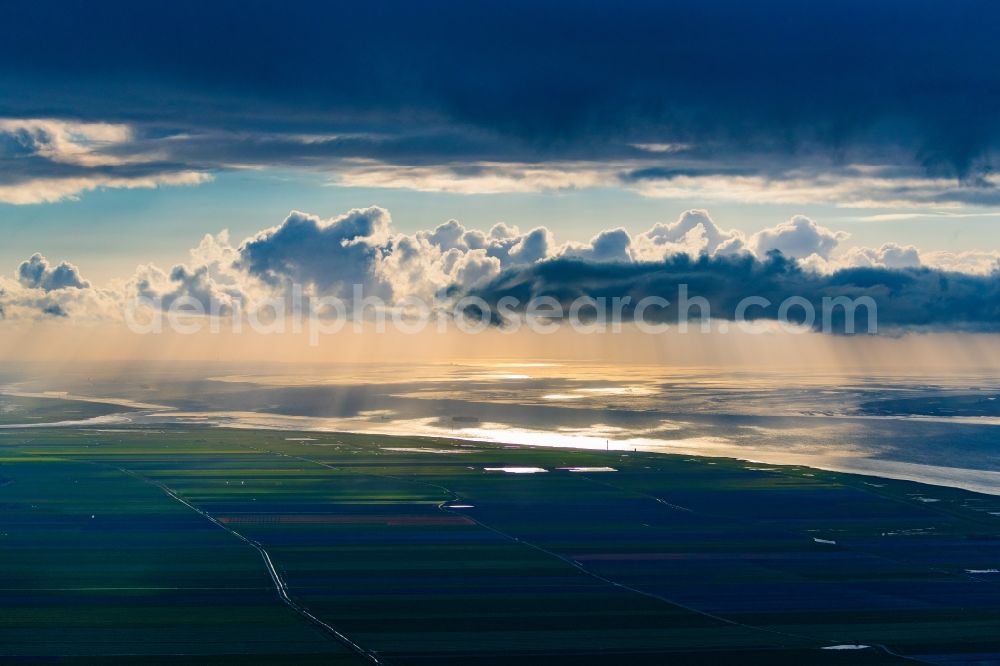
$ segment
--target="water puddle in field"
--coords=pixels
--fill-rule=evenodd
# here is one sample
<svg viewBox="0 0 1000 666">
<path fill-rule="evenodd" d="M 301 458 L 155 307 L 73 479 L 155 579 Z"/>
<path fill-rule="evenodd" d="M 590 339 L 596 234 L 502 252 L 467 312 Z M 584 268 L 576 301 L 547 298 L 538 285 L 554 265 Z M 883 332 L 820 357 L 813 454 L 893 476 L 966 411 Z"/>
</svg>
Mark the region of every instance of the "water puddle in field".
<svg viewBox="0 0 1000 666">
<path fill-rule="evenodd" d="M 936 503 L 942 501 L 935 498 L 923 497 L 925 496 L 910 494 L 912 495 L 908 495 L 917 501 L 924 503 Z"/>
<path fill-rule="evenodd" d="M 570 472 L 579 473 L 612 472 L 617 472 L 617 469 L 610 467 L 564 467 L 558 469 Z"/>
<path fill-rule="evenodd" d="M 484 467 L 484 471 L 491 471 L 502 472 L 512 474 L 527 474 L 544 473 L 548 471 L 547 469 L 536 467 Z"/>
</svg>

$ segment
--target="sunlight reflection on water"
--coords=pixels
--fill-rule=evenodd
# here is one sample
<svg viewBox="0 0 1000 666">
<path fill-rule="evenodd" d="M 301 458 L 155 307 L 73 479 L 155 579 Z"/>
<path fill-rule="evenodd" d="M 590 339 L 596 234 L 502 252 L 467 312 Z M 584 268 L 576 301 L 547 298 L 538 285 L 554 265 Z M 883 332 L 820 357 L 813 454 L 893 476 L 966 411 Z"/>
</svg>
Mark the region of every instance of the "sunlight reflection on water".
<svg viewBox="0 0 1000 666">
<path fill-rule="evenodd" d="M 512 445 L 575 448 L 609 452 L 613 456 L 632 451 L 727 457 L 899 477 L 996 493 L 1000 487 L 1000 464 L 995 455 L 997 416 L 989 413 L 966 415 L 941 411 L 919 415 L 869 412 L 864 405 L 889 399 L 921 400 L 929 396 L 979 396 L 985 405 L 1000 392 L 1000 380 L 985 375 L 912 377 L 896 374 L 823 374 L 566 363 L 500 362 L 400 366 L 388 364 L 316 369 L 299 367 L 270 372 L 152 379 L 146 374 L 75 384 L 62 377 L 60 386 L 29 380 L 7 389 L 54 399 L 78 397 L 140 409 L 89 421 L 66 421 L 57 425 L 145 426 L 171 424 L 316 432 L 333 431 L 448 438 Z M 134 395 L 150 396 L 150 400 L 129 400 Z"/>
</svg>

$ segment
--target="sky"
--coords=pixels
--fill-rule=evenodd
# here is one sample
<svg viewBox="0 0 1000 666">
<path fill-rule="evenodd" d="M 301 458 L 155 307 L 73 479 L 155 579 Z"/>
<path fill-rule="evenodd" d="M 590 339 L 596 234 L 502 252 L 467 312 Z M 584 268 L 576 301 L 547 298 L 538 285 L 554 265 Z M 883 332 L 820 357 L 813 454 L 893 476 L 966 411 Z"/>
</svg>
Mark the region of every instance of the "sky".
<svg viewBox="0 0 1000 666">
<path fill-rule="evenodd" d="M 1000 179 L 991 166 L 1000 138 L 1000 60 L 993 35 L 1000 7 L 990 2 L 552 2 L 268 2 L 72 3 L 6 1 L 0 42 L 0 323 L 121 321 L 122 303 L 137 295 L 250 304 L 299 282 L 309 294 L 344 296 L 359 281 L 388 300 L 445 293 L 499 298 L 513 287 L 535 295 L 658 294 L 681 279 L 694 280 L 725 311 L 732 281 L 775 295 L 875 297 L 893 335 L 915 331 L 994 332 L 1000 311 L 996 274 L 1000 252 Z"/>
</svg>

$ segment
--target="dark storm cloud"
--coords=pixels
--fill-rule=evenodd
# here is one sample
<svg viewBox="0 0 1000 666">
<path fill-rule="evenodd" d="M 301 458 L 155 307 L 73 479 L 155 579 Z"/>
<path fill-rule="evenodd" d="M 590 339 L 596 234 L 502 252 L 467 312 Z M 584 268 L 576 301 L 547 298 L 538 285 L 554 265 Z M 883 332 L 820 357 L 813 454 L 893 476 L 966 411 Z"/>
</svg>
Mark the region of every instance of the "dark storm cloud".
<svg viewBox="0 0 1000 666">
<path fill-rule="evenodd" d="M 628 158 L 647 153 L 632 144 L 684 143 L 692 150 L 674 155 L 659 177 L 687 167 L 711 174 L 760 168 L 759 156 L 780 156 L 782 165 L 892 157 L 908 165 L 974 183 L 987 167 L 1000 130 L 1000 64 L 994 36 L 1000 5 L 986 2 L 737 2 L 488 2 L 272 3 L 268 2 L 72 3 L 35 1 L 6 3 L 0 31 L 0 114 L 12 117 L 64 117 L 130 123 L 140 128 L 138 141 L 177 136 L 167 147 L 191 167 L 223 166 L 234 162 L 321 165 L 334 158 L 365 157 L 395 164 L 449 164 L 457 160 L 535 161 Z"/>
<path fill-rule="evenodd" d="M 624 311 L 627 315 L 643 297 L 659 297 L 671 302 L 665 307 L 653 307 L 642 314 L 648 321 L 679 322 L 680 285 L 686 285 L 688 298 L 706 298 L 713 319 L 735 320 L 740 301 L 749 297 L 764 298 L 770 303 L 754 305 L 745 311 L 746 319 L 777 320 L 780 303 L 792 297 L 804 298 L 816 313 L 815 328 L 822 327 L 823 298 L 871 298 L 876 305 L 878 333 L 922 329 L 1000 331 L 1000 273 L 982 276 L 923 268 L 890 269 L 880 268 L 847 268 L 825 275 L 801 269 L 795 261 L 773 252 L 762 261 L 746 254 L 695 258 L 682 254 L 656 263 L 600 263 L 575 259 L 556 259 L 531 266 L 507 270 L 489 284 L 470 293 L 486 300 L 495 314 L 498 300 L 509 295 L 522 304 L 541 297 L 553 297 L 566 308 L 578 297 L 632 299 Z M 844 308 L 834 308 L 828 332 L 847 333 Z M 867 309 L 859 306 L 853 317 L 853 331 L 868 332 Z M 789 321 L 801 323 L 804 310 L 795 306 L 788 311 Z M 698 307 L 691 307 L 689 316 L 696 318 L 702 315 Z"/>
</svg>

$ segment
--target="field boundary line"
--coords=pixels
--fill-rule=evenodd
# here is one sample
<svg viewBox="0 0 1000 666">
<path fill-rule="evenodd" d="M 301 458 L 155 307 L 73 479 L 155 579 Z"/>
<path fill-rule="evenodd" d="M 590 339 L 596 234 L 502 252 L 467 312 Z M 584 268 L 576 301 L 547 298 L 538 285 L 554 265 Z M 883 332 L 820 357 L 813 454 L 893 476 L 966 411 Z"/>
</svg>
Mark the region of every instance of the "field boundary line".
<svg viewBox="0 0 1000 666">
<path fill-rule="evenodd" d="M 376 665 L 385 665 L 384 661 L 373 652 L 363 647 L 345 634 L 321 619 L 288 595 L 288 586 L 275 567 L 268 551 L 258 542 L 229 527 L 207 512 L 190 503 L 164 484 L 122 467 L 115 467 L 118 471 L 159 489 L 168 496 L 255 549 L 260 554 L 280 600 L 293 611 L 319 628 L 356 654 Z"/>
</svg>

